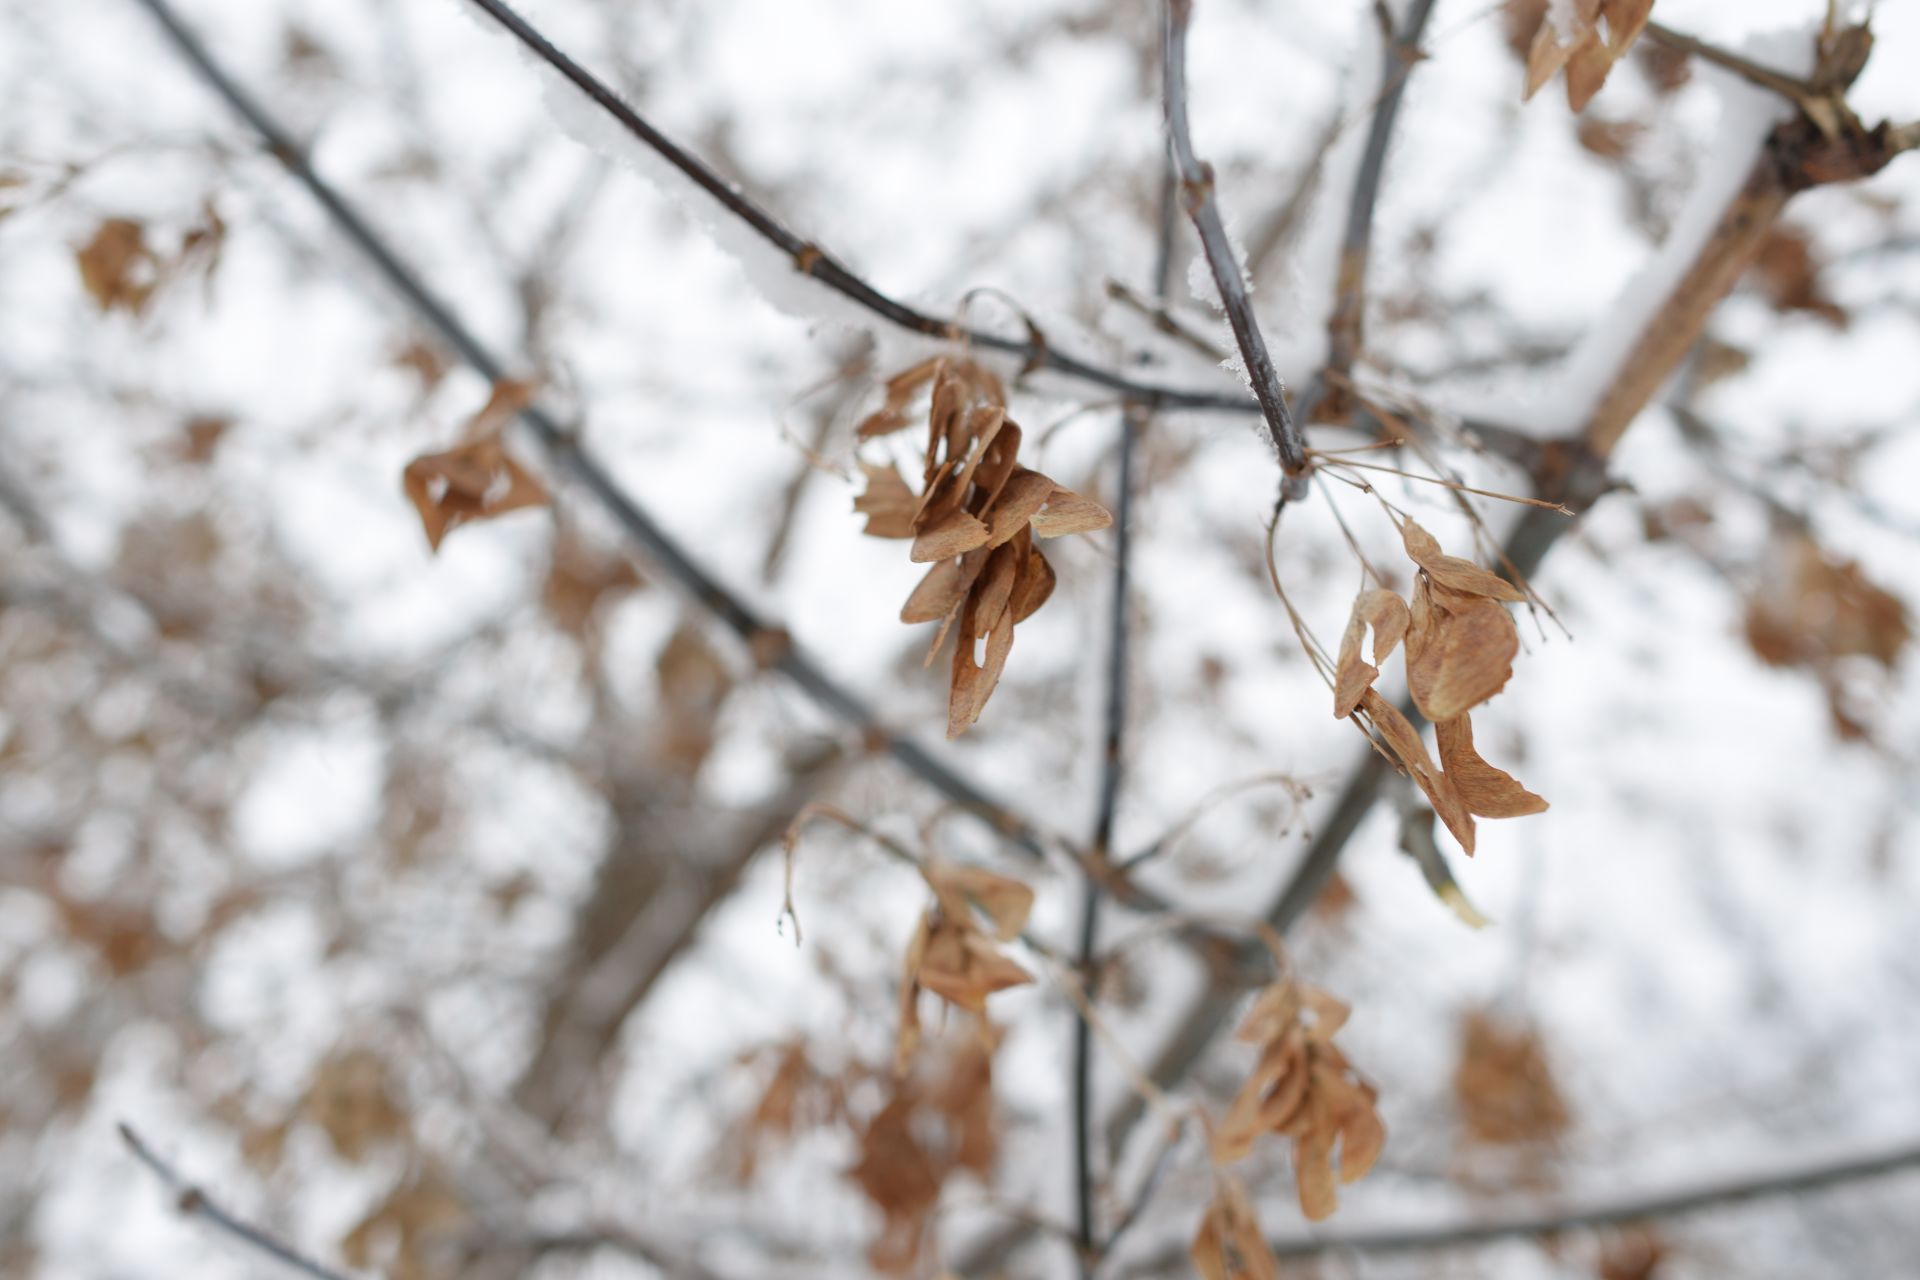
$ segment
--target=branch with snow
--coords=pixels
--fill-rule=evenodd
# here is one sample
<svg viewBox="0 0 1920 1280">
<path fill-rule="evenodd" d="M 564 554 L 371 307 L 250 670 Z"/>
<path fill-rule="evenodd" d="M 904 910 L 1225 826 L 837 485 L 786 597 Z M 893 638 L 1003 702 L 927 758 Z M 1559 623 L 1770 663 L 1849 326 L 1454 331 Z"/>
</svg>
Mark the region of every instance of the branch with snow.
<svg viewBox="0 0 1920 1280">
<path fill-rule="evenodd" d="M 813 281 L 838 298 L 905 331 L 941 341 L 955 341 L 1017 357 L 1025 367 L 1039 368 L 1116 393 L 1125 401 L 1151 407 L 1246 412 L 1255 408 L 1242 397 L 1143 382 L 1056 350 L 1036 330 L 1016 339 L 927 313 L 887 295 L 813 241 L 803 237 L 645 119 L 610 86 L 566 54 L 503 0 L 470 0 L 517 40 L 525 50 L 646 149 L 713 200 L 724 218 L 751 233 L 751 238 L 775 250 L 783 261 L 771 265 L 779 272 Z M 776 303 L 803 314 L 813 303 L 796 298 L 777 274 L 758 270 L 751 272 Z M 709 222 L 709 229 L 745 262 L 756 257 L 750 245 Z"/>
</svg>

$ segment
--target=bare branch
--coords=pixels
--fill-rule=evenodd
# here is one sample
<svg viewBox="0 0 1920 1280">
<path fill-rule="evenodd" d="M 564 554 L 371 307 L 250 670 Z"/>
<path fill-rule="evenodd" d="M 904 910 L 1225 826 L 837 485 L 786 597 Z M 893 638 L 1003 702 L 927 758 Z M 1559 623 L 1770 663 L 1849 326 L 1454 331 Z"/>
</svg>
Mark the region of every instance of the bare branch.
<svg viewBox="0 0 1920 1280">
<path fill-rule="evenodd" d="M 318 1280 L 349 1280 L 348 1273 L 334 1270 L 310 1259 L 264 1230 L 240 1220 L 188 1181 L 149 1147 L 129 1125 L 121 1123 L 118 1127 L 121 1138 L 136 1157 L 159 1177 L 176 1196 L 178 1209 L 184 1215 L 204 1220 L 218 1230 L 286 1266 Z"/>
<path fill-rule="evenodd" d="M 1920 1141 L 1898 1147 L 1811 1161 L 1785 1169 L 1566 1208 L 1462 1223 L 1379 1228 L 1311 1238 L 1292 1237 L 1270 1241 L 1275 1256 L 1301 1258 L 1337 1253 L 1400 1253 L 1423 1252 L 1692 1215 L 1752 1200 L 1791 1196 L 1893 1175 L 1920 1167 Z M 1132 1275 L 1164 1270 L 1185 1257 L 1183 1250 L 1148 1259 L 1129 1271 Z"/>
<path fill-rule="evenodd" d="M 1375 110 L 1349 205 L 1338 272 L 1334 308 L 1328 324 L 1329 348 L 1327 384 L 1332 404 L 1325 407 L 1332 417 L 1344 421 L 1348 379 L 1361 348 L 1366 286 L 1377 203 L 1389 144 L 1414 62 L 1422 56 L 1418 47 L 1433 7 L 1433 0 L 1414 0 L 1400 29 L 1383 33 L 1382 93 Z M 1389 21 L 1383 7 L 1381 22 Z"/>
<path fill-rule="evenodd" d="M 1124 772 L 1123 754 L 1127 712 L 1127 681 L 1130 650 L 1132 515 L 1135 461 L 1139 437 L 1149 424 L 1147 410 L 1130 406 L 1121 415 L 1114 525 L 1116 535 L 1108 630 L 1107 679 L 1100 781 L 1090 859 L 1105 863 L 1109 858 Z M 1090 1273 L 1095 1260 L 1094 1191 L 1092 1127 L 1092 1026 L 1089 1018 L 1078 1019 L 1073 1028 L 1071 1077 L 1077 1235 L 1083 1271 Z M 1156 306 L 1164 307 L 1169 289 L 1176 217 L 1175 178 L 1169 167 L 1162 179 L 1153 278 Z M 1081 975 L 1088 975 L 1098 939 L 1103 888 L 1100 876 L 1084 875 L 1077 961 Z M 1098 992 L 1088 992 L 1088 1001 L 1096 1000 Z"/>
<path fill-rule="evenodd" d="M 658 130 L 604 82 L 564 53 L 502 0 L 471 0 L 538 58 L 564 77 L 638 140 L 687 177 L 731 215 L 791 258 L 796 269 L 876 316 L 907 331 L 1018 356 L 1022 362 L 1113 391 L 1130 402 L 1153 407 L 1247 412 L 1255 408 L 1243 397 L 1143 383 L 1064 354 L 1031 334 L 1018 340 L 925 313 L 887 296 L 819 246 L 794 232 L 771 213 L 721 177 L 703 161 Z"/>
<path fill-rule="evenodd" d="M 1303 495 L 1309 465 L 1303 436 L 1288 409 L 1283 388 L 1255 318 L 1244 271 L 1228 239 L 1215 195 L 1212 169 L 1194 154 L 1188 117 L 1186 74 L 1186 40 L 1193 0 L 1167 0 L 1163 47 L 1164 103 L 1172 155 L 1180 180 L 1182 201 L 1198 234 L 1284 474 L 1283 499 L 1296 500 Z"/>
</svg>

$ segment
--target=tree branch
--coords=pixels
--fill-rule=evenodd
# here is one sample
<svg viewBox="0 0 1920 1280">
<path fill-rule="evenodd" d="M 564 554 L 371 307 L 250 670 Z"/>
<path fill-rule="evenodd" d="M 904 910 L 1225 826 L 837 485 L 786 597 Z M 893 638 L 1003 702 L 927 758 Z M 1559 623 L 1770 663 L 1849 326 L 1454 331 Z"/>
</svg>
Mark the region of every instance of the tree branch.
<svg viewBox="0 0 1920 1280">
<path fill-rule="evenodd" d="M 317 1280 L 349 1280 L 348 1274 L 328 1268 L 310 1259 L 268 1233 L 237 1218 L 195 1186 L 189 1183 L 170 1165 L 153 1151 L 128 1124 L 122 1123 L 117 1127 L 121 1138 L 136 1157 L 160 1178 L 177 1197 L 177 1206 L 182 1215 L 201 1219 L 251 1248 Z"/>
<path fill-rule="evenodd" d="M 1377 204 L 1387 152 L 1412 67 L 1422 55 L 1418 47 L 1433 8 L 1433 0 L 1414 0 L 1399 30 L 1383 31 L 1382 92 L 1373 115 L 1348 210 L 1333 311 L 1328 324 L 1327 402 L 1321 408 L 1333 420 L 1345 421 L 1350 408 L 1350 373 L 1361 349 L 1366 287 Z M 1384 5 L 1379 9 L 1383 25 L 1390 20 Z"/>
<path fill-rule="evenodd" d="M 1312 1238 L 1291 1237 L 1269 1241 L 1277 1257 L 1302 1258 L 1337 1253 L 1406 1253 L 1465 1247 L 1509 1239 L 1534 1237 L 1696 1214 L 1751 1200 L 1784 1197 L 1874 1179 L 1920 1168 L 1920 1141 L 1889 1150 L 1853 1154 L 1810 1162 L 1787 1169 L 1566 1208 L 1470 1222 L 1378 1228 Z M 1145 1274 L 1181 1265 L 1186 1252 L 1170 1250 L 1137 1266 L 1131 1274 Z"/>
<path fill-rule="evenodd" d="M 1282 499 L 1296 500 L 1304 495 L 1308 464 L 1303 436 L 1288 409 L 1283 388 L 1254 315 L 1244 271 L 1227 236 L 1215 196 L 1212 167 L 1196 158 L 1188 118 L 1186 75 L 1186 40 L 1193 0 L 1167 0 L 1163 45 L 1164 107 L 1174 165 L 1180 180 L 1182 201 L 1198 234 L 1284 475 Z"/>
<path fill-rule="evenodd" d="M 1697 340 L 1713 308 L 1735 284 L 1791 195 L 1816 185 L 1854 179 L 1877 171 L 1895 155 L 1898 132 L 1884 125 L 1862 136 L 1834 141 L 1823 138 L 1811 121 L 1801 116 L 1773 129 L 1749 179 L 1692 265 L 1648 324 L 1583 428 L 1570 440 L 1543 442 L 1531 473 L 1536 494 L 1584 513 L 1610 486 L 1607 463 L 1621 436 Z M 1313 903 L 1393 770 L 1379 753 L 1369 748 L 1347 781 L 1326 824 L 1267 910 L 1267 921 L 1284 934 Z M 1168 1040 L 1153 1066 L 1152 1079 L 1164 1089 L 1190 1071 L 1239 1002 L 1239 993 L 1210 985 Z M 1549 552 L 1579 522 L 1555 511 L 1533 508 L 1524 511 L 1505 539 L 1502 573 L 1517 582 L 1534 576 Z M 1109 1123 L 1109 1139 L 1117 1142 L 1139 1117 L 1139 1106 L 1128 1099 Z M 1407 705 L 1410 720 L 1418 727 L 1422 722 Z"/>
<path fill-rule="evenodd" d="M 928 314 L 888 296 L 816 244 L 795 233 L 770 212 L 721 177 L 702 160 L 659 131 L 603 81 L 569 57 L 502 0 L 471 0 L 527 49 L 581 91 L 631 135 L 677 169 L 732 216 L 793 260 L 794 268 L 876 316 L 904 330 L 938 339 L 964 341 L 974 346 L 1018 356 L 1024 362 L 1114 392 L 1128 402 L 1158 408 L 1247 412 L 1257 408 L 1241 396 L 1176 388 L 1137 381 L 1063 353 L 1031 335 L 1017 340 Z"/>
<path fill-rule="evenodd" d="M 911 739 L 883 727 L 868 705 L 803 652 L 784 629 L 762 618 L 716 580 L 661 525 L 620 488 L 603 466 L 581 446 L 576 435 L 535 404 L 521 410 L 520 418 L 542 444 L 557 468 L 577 481 L 661 570 L 747 645 L 757 660 L 787 676 L 824 710 L 858 733 L 869 749 L 885 754 L 956 806 L 986 823 L 1016 848 L 1036 860 L 1043 856 L 1044 843 L 1037 829 Z M 461 358 L 488 380 L 497 382 L 508 376 L 508 368 L 399 258 L 359 212 L 313 168 L 305 152 L 282 125 L 228 75 L 164 0 L 135 0 L 157 20 L 178 51 L 207 83 L 259 134 L 269 150 L 312 195 L 341 232 L 364 255 L 410 307 L 422 317 Z"/>
<path fill-rule="evenodd" d="M 1087 856 L 1100 863 L 1108 863 L 1123 779 L 1131 612 L 1130 601 L 1132 518 L 1138 438 L 1148 425 L 1148 410 L 1132 405 L 1122 413 L 1118 446 L 1118 471 L 1114 523 L 1116 537 L 1108 629 L 1107 680 L 1100 778 L 1093 837 Z M 1092 1029 L 1087 1018 L 1074 1021 L 1072 1049 L 1072 1086 L 1076 1211 L 1075 1226 L 1083 1274 L 1090 1275 L 1097 1261 L 1092 1146 Z M 1153 278 L 1155 304 L 1163 307 L 1168 296 L 1176 221 L 1175 179 L 1169 167 L 1162 179 Z M 1077 963 L 1091 1001 L 1097 998 L 1092 963 L 1097 944 L 1103 890 L 1101 879 L 1090 873 L 1084 876 Z"/>
</svg>

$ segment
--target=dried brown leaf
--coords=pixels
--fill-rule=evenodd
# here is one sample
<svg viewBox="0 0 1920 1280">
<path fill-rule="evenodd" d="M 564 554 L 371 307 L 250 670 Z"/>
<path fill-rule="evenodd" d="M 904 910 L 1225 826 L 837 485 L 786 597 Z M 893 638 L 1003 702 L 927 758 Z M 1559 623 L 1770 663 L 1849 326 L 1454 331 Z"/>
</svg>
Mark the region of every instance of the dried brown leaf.
<svg viewBox="0 0 1920 1280">
<path fill-rule="evenodd" d="M 1506 609 L 1484 596 L 1459 594 L 1424 582 L 1417 583 L 1406 657 L 1410 693 L 1421 713 L 1434 723 L 1454 718 L 1498 694 L 1512 676 L 1512 660 L 1519 650 L 1518 630 Z"/>
<path fill-rule="evenodd" d="M 1190 1249 L 1191 1261 L 1204 1280 L 1278 1280 L 1279 1266 L 1263 1234 L 1251 1200 L 1242 1181 L 1229 1175 L 1216 1174 L 1214 1197 L 1202 1219 Z"/>
<path fill-rule="evenodd" d="M 108 218 L 99 225 L 92 240 L 75 254 L 83 285 L 103 313 L 122 308 L 136 317 L 142 313 L 159 282 L 162 264 L 147 244 L 143 224 L 128 218 Z"/>
<path fill-rule="evenodd" d="M 1574 53 L 1579 41 L 1564 44 L 1560 39 L 1553 22 L 1547 18 L 1543 8 L 1526 61 L 1526 76 L 1523 100 L 1530 99 L 1565 66 Z"/>
<path fill-rule="evenodd" d="M 1432 761 L 1417 731 L 1398 708 L 1371 689 L 1364 694 L 1358 710 L 1365 714 L 1376 732 L 1425 795 L 1437 814 L 1468 855 L 1472 855 L 1475 845 L 1475 831 L 1473 817 L 1448 777 Z"/>
<path fill-rule="evenodd" d="M 1556 1083 L 1539 1034 L 1530 1027 L 1505 1025 L 1485 1012 L 1470 1012 L 1461 1023 L 1461 1046 L 1452 1081 L 1455 1102 L 1469 1140 L 1486 1145 L 1513 1146 L 1551 1141 L 1565 1133 L 1571 1122 L 1568 1106 Z"/>
<path fill-rule="evenodd" d="M 710 644 L 703 629 L 688 620 L 681 623 L 661 651 L 655 665 L 662 712 L 660 756 L 675 774 L 689 778 L 696 774 L 714 745 L 719 715 L 734 685 L 731 669 Z"/>
<path fill-rule="evenodd" d="M 547 504 L 549 496 L 541 482 L 507 453 L 498 438 L 482 438 L 441 453 L 425 455 L 410 462 L 403 472 L 403 488 L 420 517 L 431 548 L 436 550 L 448 532 L 462 524 L 492 519 L 514 510 Z"/>
<path fill-rule="evenodd" d="M 941 916 L 928 923 L 925 944 L 916 976 L 919 986 L 958 1007 L 977 1014 L 984 1014 L 986 997 L 999 991 L 1034 982 L 1030 973 L 1002 952 L 985 934 L 966 921 Z"/>
<path fill-rule="evenodd" d="M 1481 817 L 1492 818 L 1518 817 L 1545 811 L 1549 806 L 1544 799 L 1529 791 L 1510 775 L 1485 761 L 1474 749 L 1470 717 L 1464 714 L 1456 718 L 1436 723 L 1436 744 L 1442 767 L 1469 811 Z"/>
<path fill-rule="evenodd" d="M 1016 938 L 1025 926 L 1034 901 L 1034 891 L 1022 881 L 975 866 L 952 866 L 933 862 L 925 869 L 925 877 L 948 916 L 965 919 L 969 903 L 987 915 L 994 922 L 996 938 L 1003 942 Z"/>
<path fill-rule="evenodd" d="M 1513 602 L 1524 602 L 1525 596 L 1514 585 L 1469 560 L 1444 554 L 1438 542 L 1425 529 L 1409 518 L 1402 523 L 1403 543 L 1410 558 L 1438 585 L 1457 593 Z"/>
<path fill-rule="evenodd" d="M 1410 616 L 1406 605 L 1395 593 L 1380 588 L 1362 592 L 1355 602 L 1339 648 L 1335 684 L 1335 717 L 1343 718 L 1351 714 L 1361 695 L 1378 678 L 1379 669 L 1361 660 L 1361 643 L 1368 625 L 1374 628 L 1373 663 L 1383 662 L 1393 651 L 1407 631 Z"/>
</svg>

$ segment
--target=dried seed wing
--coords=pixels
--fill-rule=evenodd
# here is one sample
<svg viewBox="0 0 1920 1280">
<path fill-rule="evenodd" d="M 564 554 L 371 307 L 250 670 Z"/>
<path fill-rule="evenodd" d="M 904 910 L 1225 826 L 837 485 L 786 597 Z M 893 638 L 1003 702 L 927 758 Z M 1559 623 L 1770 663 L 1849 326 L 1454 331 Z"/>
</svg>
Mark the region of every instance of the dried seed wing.
<svg viewBox="0 0 1920 1280">
<path fill-rule="evenodd" d="M 1340 642 L 1336 665 L 1334 695 L 1334 714 L 1336 718 L 1344 718 L 1350 715 L 1359 702 L 1361 697 L 1379 676 L 1379 669 L 1361 658 L 1362 643 L 1367 624 L 1360 607 L 1365 599 L 1364 595 L 1356 602 Z"/>
<path fill-rule="evenodd" d="M 938 620 L 952 613 L 963 600 L 969 584 L 963 569 L 964 558 L 955 558 L 934 564 L 913 591 L 902 608 L 900 618 L 903 623 L 914 624 Z"/>
<path fill-rule="evenodd" d="M 854 499 L 854 511 L 868 516 L 864 532 L 870 536 L 885 538 L 910 538 L 914 536 L 913 520 L 918 506 L 918 499 L 892 464 L 861 463 L 866 480 L 866 489 Z"/>
<path fill-rule="evenodd" d="M 1436 741 L 1442 767 L 1471 813 L 1488 818 L 1518 817 L 1543 812 L 1549 807 L 1542 797 L 1529 791 L 1512 776 L 1485 761 L 1475 750 L 1469 716 L 1464 714 L 1436 724 Z"/>
<path fill-rule="evenodd" d="M 915 538 L 909 557 L 915 563 L 927 563 L 951 558 L 985 545 L 989 539 L 988 527 L 977 518 L 963 510 L 956 509 L 937 521 L 924 527 Z"/>
<path fill-rule="evenodd" d="M 1381 738 L 1427 797 L 1439 817 L 1469 855 L 1474 852 L 1475 835 L 1473 818 L 1448 777 L 1435 766 L 1418 733 L 1399 710 L 1374 690 L 1368 690 L 1359 706 Z"/>
<path fill-rule="evenodd" d="M 1366 592 L 1356 604 L 1355 610 L 1373 628 L 1374 636 L 1372 651 L 1373 662 L 1377 664 L 1385 662 L 1406 635 L 1410 624 L 1410 612 L 1406 603 L 1394 592 L 1382 588 Z"/>
<path fill-rule="evenodd" d="M 1053 481 L 1041 474 L 1021 468 L 1016 468 L 991 506 L 988 518 L 991 546 L 997 546 L 1010 540 L 1027 527 L 1033 517 L 1055 492 L 1056 487 Z"/>
<path fill-rule="evenodd" d="M 1092 531 L 1108 527 L 1113 523 L 1111 513 L 1098 503 L 1057 485 L 1047 504 L 1032 520 L 1033 531 L 1040 537 L 1052 537 Z"/>
<path fill-rule="evenodd" d="M 1407 662 L 1409 689 L 1420 712 L 1434 723 L 1454 718 L 1498 694 L 1512 676 L 1512 661 L 1519 648 L 1517 629 L 1510 615 L 1500 604 L 1480 596 L 1435 592 L 1427 626 L 1417 649 L 1410 634 Z"/>
</svg>

